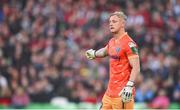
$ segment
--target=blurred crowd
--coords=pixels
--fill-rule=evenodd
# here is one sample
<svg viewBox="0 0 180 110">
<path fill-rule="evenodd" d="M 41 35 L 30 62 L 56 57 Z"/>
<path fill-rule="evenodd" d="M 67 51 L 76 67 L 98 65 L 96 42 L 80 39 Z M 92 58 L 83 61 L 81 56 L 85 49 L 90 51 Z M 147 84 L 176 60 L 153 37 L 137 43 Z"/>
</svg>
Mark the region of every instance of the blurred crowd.
<svg viewBox="0 0 180 110">
<path fill-rule="evenodd" d="M 170 102 L 180 102 L 180 17 L 180 0 L 97 0 L 13 0 L 0 0 L 0 104 L 9 104 L 14 107 L 22 107 L 27 105 L 31 102 L 50 102 L 52 98 L 62 96 L 60 97 L 65 97 L 71 102 L 79 103 L 80 102 L 87 102 L 94 103 L 101 102 L 101 99 L 106 89 L 109 76 L 108 58 L 101 59 L 97 59 L 93 61 L 87 60 L 84 54 L 86 50 L 91 48 L 98 49 L 106 45 L 111 36 L 108 26 L 108 22 L 109 14 L 115 11 L 124 11 L 128 17 L 126 26 L 126 30 L 129 34 L 138 44 L 141 63 L 141 72 L 137 77 L 135 102 L 148 102 L 151 108 L 157 108 L 168 107 Z"/>
</svg>

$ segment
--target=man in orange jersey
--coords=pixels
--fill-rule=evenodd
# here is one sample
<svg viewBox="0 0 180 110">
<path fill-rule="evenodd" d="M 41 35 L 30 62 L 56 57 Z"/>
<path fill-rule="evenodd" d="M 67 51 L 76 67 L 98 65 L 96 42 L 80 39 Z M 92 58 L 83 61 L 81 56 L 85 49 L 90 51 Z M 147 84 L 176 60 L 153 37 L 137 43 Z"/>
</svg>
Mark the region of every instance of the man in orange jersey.
<svg viewBox="0 0 180 110">
<path fill-rule="evenodd" d="M 134 84 L 136 77 L 140 71 L 140 65 L 138 51 L 136 43 L 131 39 L 125 30 L 125 25 L 127 17 L 126 16 L 123 12 L 115 12 L 110 15 L 109 22 L 109 27 L 111 32 L 113 36 L 105 47 L 98 50 L 95 50 L 91 49 L 86 51 L 86 57 L 89 59 L 102 58 L 106 56 L 110 56 L 110 77 L 107 90 L 103 97 L 102 102 L 101 110 L 120 109 L 133 109 L 134 107 L 134 99 L 135 91 Z"/>
</svg>

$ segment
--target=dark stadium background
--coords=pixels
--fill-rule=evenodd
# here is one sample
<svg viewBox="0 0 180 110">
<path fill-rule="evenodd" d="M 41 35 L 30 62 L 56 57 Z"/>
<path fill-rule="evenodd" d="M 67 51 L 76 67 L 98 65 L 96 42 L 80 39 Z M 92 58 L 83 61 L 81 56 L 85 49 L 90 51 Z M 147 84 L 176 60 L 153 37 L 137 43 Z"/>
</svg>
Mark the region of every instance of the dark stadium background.
<svg viewBox="0 0 180 110">
<path fill-rule="evenodd" d="M 109 14 L 115 11 L 124 11 L 128 17 L 126 29 L 130 36 L 135 40 L 139 47 L 139 51 L 141 63 L 141 72 L 137 78 L 136 85 L 135 108 L 162 108 L 166 109 L 179 108 L 180 96 L 180 9 L 180 0 L 0 0 L 0 108 L 24 108 L 28 109 L 37 108 L 84 109 L 98 109 L 101 103 L 101 99 L 106 89 L 108 81 L 108 58 L 99 59 L 92 61 L 86 59 L 84 54 L 86 50 L 91 48 L 98 49 L 106 45 L 111 36 L 108 27 L 108 18 Z"/>
</svg>

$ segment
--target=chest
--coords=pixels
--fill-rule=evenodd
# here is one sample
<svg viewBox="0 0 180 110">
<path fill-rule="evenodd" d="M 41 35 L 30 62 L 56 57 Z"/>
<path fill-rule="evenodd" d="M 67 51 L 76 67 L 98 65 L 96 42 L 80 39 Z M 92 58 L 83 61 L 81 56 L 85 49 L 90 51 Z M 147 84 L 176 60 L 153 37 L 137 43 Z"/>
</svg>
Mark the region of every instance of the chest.
<svg viewBox="0 0 180 110">
<path fill-rule="evenodd" d="M 108 53 L 111 58 L 116 59 L 117 59 L 125 57 L 125 55 L 124 44 L 121 42 L 113 40 L 113 42 L 112 40 L 109 44 L 109 49 Z"/>
</svg>

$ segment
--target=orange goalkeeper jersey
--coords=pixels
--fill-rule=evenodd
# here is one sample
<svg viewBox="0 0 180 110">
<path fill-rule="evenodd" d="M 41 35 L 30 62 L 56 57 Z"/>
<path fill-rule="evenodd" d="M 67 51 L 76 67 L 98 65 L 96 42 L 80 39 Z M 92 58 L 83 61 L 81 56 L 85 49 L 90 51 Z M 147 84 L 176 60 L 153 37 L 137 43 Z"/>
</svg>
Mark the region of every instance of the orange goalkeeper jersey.
<svg viewBox="0 0 180 110">
<path fill-rule="evenodd" d="M 111 97 L 118 97 L 119 92 L 120 92 L 127 83 L 130 77 L 131 70 L 132 68 L 130 65 L 128 58 L 131 58 L 138 57 L 138 51 L 136 43 L 129 37 L 127 33 L 125 33 L 117 39 L 112 37 L 108 43 L 105 48 L 107 49 L 108 55 L 110 58 L 110 77 L 107 90 L 106 89 L 106 94 Z M 133 96 L 135 93 L 135 89 L 133 89 Z"/>
</svg>

